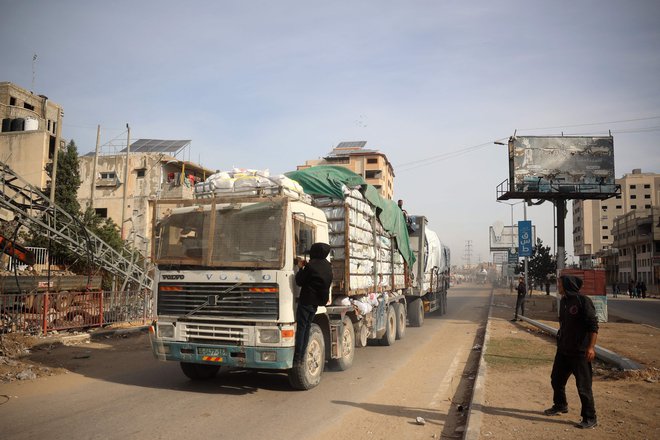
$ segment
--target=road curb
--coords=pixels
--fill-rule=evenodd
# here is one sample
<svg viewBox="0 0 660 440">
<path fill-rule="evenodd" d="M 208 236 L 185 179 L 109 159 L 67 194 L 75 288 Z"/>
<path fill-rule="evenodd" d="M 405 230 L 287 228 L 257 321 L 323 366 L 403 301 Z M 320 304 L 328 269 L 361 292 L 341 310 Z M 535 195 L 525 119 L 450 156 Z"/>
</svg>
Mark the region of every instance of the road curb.
<svg viewBox="0 0 660 440">
<path fill-rule="evenodd" d="M 489 304 L 487 321 L 484 336 L 484 340 L 481 349 L 477 374 L 475 381 L 470 405 L 469 405 L 464 437 L 464 440 L 478 440 L 480 437 L 480 431 L 483 415 L 483 407 L 485 403 L 486 368 L 484 359 L 490 336 L 490 329 L 491 315 L 494 297 L 494 289 L 491 289 L 491 294 Z"/>
</svg>

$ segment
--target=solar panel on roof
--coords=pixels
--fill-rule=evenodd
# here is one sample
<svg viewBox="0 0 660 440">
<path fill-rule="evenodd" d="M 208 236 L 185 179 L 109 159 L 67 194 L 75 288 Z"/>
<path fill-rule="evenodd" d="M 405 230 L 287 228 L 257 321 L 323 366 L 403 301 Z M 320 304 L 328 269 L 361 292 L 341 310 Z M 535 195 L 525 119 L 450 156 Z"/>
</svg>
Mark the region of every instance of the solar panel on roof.
<svg viewBox="0 0 660 440">
<path fill-rule="evenodd" d="M 177 152 L 189 144 L 192 140 L 170 140 L 148 139 L 139 139 L 130 145 L 130 152 L 143 152 L 147 153 L 152 152 L 173 153 Z M 120 151 L 122 152 L 126 152 L 126 148 Z"/>
<path fill-rule="evenodd" d="M 364 141 L 352 141 L 350 142 L 342 142 L 338 144 L 336 148 L 347 149 L 363 148 L 366 144 L 368 142 Z"/>
</svg>

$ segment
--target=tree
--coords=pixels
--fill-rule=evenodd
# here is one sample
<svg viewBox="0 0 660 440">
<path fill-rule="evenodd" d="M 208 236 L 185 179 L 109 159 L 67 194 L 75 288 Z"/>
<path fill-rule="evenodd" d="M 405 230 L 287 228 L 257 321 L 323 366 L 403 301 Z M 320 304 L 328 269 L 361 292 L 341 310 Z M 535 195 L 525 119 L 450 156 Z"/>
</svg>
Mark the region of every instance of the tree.
<svg viewBox="0 0 660 440">
<path fill-rule="evenodd" d="M 529 260 L 528 265 L 529 270 L 528 279 L 534 284 L 543 285 L 548 278 L 548 275 L 555 275 L 557 266 L 556 259 L 551 253 L 549 246 L 543 246 L 543 241 L 537 237 L 537 241 L 532 250 L 532 255 Z M 521 262 L 518 268 L 519 273 L 524 273 L 524 262 Z"/>
<path fill-rule="evenodd" d="M 93 210 L 88 208 L 83 215 L 77 196 L 81 181 L 78 163 L 78 151 L 75 143 L 72 139 L 63 151 L 58 151 L 58 161 L 55 191 L 55 203 L 80 223 L 81 229 L 83 225 L 117 251 L 121 251 L 123 244 L 118 227 L 111 219 L 98 217 Z M 29 240 L 31 246 L 45 247 L 49 249 L 50 256 L 56 259 L 76 272 L 88 272 L 92 270 L 88 256 L 71 252 L 67 247 L 48 240 L 46 231 L 34 231 Z M 47 173 L 52 177 L 52 164 L 48 164 L 46 168 Z"/>
</svg>

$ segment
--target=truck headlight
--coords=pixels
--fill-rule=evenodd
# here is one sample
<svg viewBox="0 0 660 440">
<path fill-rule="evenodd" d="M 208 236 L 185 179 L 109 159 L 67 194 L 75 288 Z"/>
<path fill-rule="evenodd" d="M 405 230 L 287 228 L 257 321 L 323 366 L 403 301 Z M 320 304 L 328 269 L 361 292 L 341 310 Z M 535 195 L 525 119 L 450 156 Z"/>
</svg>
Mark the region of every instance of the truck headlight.
<svg viewBox="0 0 660 440">
<path fill-rule="evenodd" d="M 273 329 L 259 329 L 259 343 L 279 343 L 280 339 L 280 330 L 277 328 Z"/>
<path fill-rule="evenodd" d="M 157 336 L 163 338 L 174 338 L 174 326 L 170 324 L 164 324 L 158 323 L 157 326 Z"/>
</svg>

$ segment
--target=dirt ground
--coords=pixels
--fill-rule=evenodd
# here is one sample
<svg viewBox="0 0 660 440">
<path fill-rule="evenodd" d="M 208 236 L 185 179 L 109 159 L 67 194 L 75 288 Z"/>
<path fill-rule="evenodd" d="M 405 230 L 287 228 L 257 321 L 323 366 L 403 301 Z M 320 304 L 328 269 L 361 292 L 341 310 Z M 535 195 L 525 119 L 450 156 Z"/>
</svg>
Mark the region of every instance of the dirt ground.
<svg viewBox="0 0 660 440">
<path fill-rule="evenodd" d="M 593 388 L 599 426 L 592 430 L 580 430 L 573 425 L 580 420 L 580 404 L 573 378 L 569 379 L 567 390 L 569 414 L 547 418 L 542 411 L 552 405 L 552 389 L 550 383 L 550 374 L 555 351 L 554 338 L 524 322 L 510 322 L 515 304 L 515 295 L 504 289 L 495 291 L 489 332 L 490 336 L 485 355 L 486 367 L 485 403 L 481 429 L 481 439 L 572 439 L 576 438 L 611 439 L 660 439 L 660 389 L 658 383 L 660 379 L 660 359 L 659 330 L 652 326 L 631 323 L 610 314 L 608 323 L 600 323 L 598 345 L 643 365 L 645 369 L 637 371 L 620 371 L 599 361 L 594 362 Z M 526 303 L 526 316 L 556 328 L 558 324 L 553 305 L 556 301 L 555 297 L 535 292 Z"/>
<path fill-rule="evenodd" d="M 46 337 L 42 336 L 31 336 L 14 333 L 0 334 L 0 384 L 24 380 L 32 380 L 40 377 L 64 374 L 75 371 L 86 362 L 92 352 L 99 353 L 107 353 L 110 359 L 115 351 L 132 351 L 136 349 L 143 350 L 149 345 L 145 333 L 104 333 L 108 330 L 99 329 L 88 332 L 83 332 L 52 334 Z M 125 325 L 120 328 L 131 327 Z M 90 337 L 95 334 L 94 338 Z"/>
</svg>

